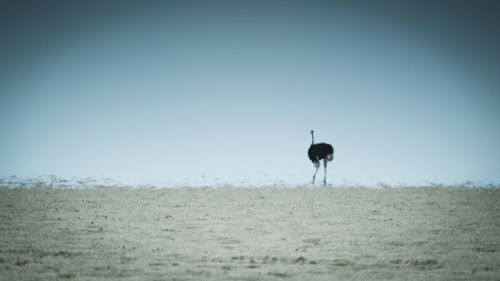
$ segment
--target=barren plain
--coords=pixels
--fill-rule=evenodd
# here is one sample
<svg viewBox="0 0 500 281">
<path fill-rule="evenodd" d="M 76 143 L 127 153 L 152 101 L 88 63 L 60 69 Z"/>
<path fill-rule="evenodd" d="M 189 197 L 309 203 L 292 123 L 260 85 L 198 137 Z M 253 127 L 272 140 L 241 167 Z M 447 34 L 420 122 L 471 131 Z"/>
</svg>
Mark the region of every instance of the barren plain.
<svg viewBox="0 0 500 281">
<path fill-rule="evenodd" d="M 274 187 L 248 188 L 182 188 L 176 189 L 126 188 L 55 189 L 43 187 L 30 189 L 14 188 L 0 188 L 0 280 L 366 280 L 500 280 L 500 189 L 493 188 L 413 187 L 370 189 L 366 188 Z"/>
</svg>

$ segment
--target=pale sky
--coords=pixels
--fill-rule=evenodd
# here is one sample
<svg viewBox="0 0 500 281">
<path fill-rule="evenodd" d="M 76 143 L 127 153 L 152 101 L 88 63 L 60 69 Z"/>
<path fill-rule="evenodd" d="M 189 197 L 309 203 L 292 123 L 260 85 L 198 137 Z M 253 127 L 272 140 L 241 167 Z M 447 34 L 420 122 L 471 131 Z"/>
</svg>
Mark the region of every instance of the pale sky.
<svg viewBox="0 0 500 281">
<path fill-rule="evenodd" d="M 315 130 L 316 141 L 332 143 L 337 156 L 328 166 L 328 182 L 333 184 L 352 183 L 414 183 L 433 182 L 446 184 L 473 181 L 500 183 L 500 107 L 499 6 L 495 1 L 433 1 L 402 4 L 398 1 L 288 1 L 168 1 L 164 2 L 90 1 L 13 4 L 1 12 L 1 33 L 4 43 L 0 47 L 0 176 L 33 176 L 51 174 L 62 177 L 107 177 L 127 182 L 161 182 L 200 185 L 214 182 L 271 184 L 276 183 L 305 184 L 311 181 L 314 167 L 307 157 L 311 129 Z"/>
</svg>

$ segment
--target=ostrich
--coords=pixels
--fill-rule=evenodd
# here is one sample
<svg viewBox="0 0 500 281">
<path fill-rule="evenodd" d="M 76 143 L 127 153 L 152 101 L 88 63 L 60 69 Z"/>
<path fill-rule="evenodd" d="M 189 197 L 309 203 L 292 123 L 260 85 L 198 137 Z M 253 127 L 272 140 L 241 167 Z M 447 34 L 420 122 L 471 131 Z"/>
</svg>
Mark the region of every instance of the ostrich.
<svg viewBox="0 0 500 281">
<path fill-rule="evenodd" d="M 313 176 L 313 183 L 314 185 L 316 175 L 319 169 L 320 165 L 320 160 L 323 159 L 325 173 L 324 174 L 324 180 L 323 182 L 326 186 L 326 180 L 327 162 L 333 160 L 334 156 L 334 149 L 331 144 L 324 143 L 320 143 L 314 144 L 314 134 L 312 129 L 311 131 L 312 139 L 312 143 L 308 151 L 309 158 L 313 163 L 316 169 L 316 170 Z"/>
</svg>

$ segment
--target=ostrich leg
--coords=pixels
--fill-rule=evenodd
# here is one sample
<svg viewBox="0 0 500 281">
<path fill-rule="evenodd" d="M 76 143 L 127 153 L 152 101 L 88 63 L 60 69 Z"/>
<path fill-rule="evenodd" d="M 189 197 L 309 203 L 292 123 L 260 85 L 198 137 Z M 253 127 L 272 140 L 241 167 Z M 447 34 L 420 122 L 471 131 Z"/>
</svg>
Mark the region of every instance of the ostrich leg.
<svg viewBox="0 0 500 281">
<path fill-rule="evenodd" d="M 315 181 L 315 177 L 319 169 L 319 162 L 320 161 L 314 163 L 314 164 L 316 168 L 316 170 L 313 176 L 313 180 L 312 184 L 314 185 Z"/>
<path fill-rule="evenodd" d="M 322 159 L 324 160 L 324 183 L 323 181 L 325 187 L 326 185 L 326 179 L 327 169 L 327 165 L 328 159 L 324 158 L 326 159 Z"/>
</svg>

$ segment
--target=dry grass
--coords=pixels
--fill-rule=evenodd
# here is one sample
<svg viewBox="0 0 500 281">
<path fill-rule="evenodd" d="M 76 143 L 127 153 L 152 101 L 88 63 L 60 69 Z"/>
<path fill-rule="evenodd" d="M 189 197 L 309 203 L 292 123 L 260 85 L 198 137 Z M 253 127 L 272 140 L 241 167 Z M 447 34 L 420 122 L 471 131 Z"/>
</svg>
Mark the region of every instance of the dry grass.
<svg viewBox="0 0 500 281">
<path fill-rule="evenodd" d="M 419 188 L 349 189 L 327 188 L 266 188 L 218 188 L 147 189 L 99 188 L 78 190 L 68 189 L 0 189 L 0 280 L 7 280 L 244 280 L 450 280 L 500 280 L 500 189 L 423 187 Z"/>
</svg>

